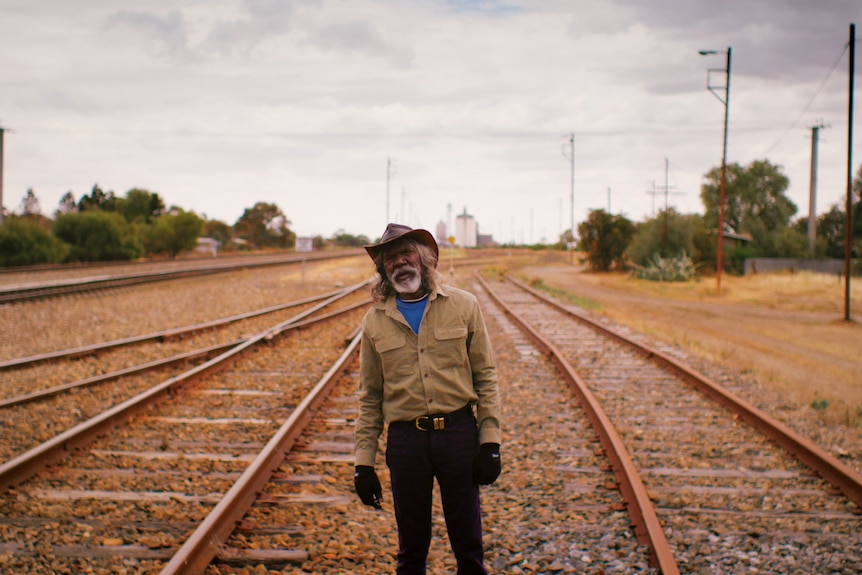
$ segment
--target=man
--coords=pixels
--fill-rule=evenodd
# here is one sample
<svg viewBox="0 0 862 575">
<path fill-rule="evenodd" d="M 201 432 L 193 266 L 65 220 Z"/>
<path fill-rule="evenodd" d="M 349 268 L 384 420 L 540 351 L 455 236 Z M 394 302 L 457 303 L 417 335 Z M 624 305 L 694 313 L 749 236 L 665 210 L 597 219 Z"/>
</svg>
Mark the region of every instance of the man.
<svg viewBox="0 0 862 575">
<path fill-rule="evenodd" d="M 495 363 L 490 342 L 476 298 L 468 292 L 440 284 L 436 267 L 439 255 L 436 241 L 428 231 L 389 223 L 379 243 L 364 247 L 374 262 L 379 277 L 372 291 L 375 303 L 364 318 L 360 360 L 360 409 L 356 425 L 355 490 L 363 503 L 381 509 L 381 488 L 374 466 L 384 422 L 388 424 L 386 462 L 389 469 L 399 540 L 396 573 L 402 575 L 424 574 L 431 537 L 433 480 L 438 481 L 450 543 L 461 575 L 485 574 L 479 486 L 493 483 L 500 474 L 500 406 Z"/>
</svg>

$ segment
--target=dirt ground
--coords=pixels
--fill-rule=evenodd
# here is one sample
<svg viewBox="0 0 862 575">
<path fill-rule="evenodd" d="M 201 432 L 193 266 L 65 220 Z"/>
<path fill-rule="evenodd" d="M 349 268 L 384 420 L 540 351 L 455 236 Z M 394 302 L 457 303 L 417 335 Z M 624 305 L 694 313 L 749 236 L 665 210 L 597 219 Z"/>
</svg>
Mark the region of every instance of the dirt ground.
<svg viewBox="0 0 862 575">
<path fill-rule="evenodd" d="M 627 275 L 590 273 L 581 266 L 564 261 L 520 265 L 510 271 L 527 280 L 541 279 L 544 284 L 578 298 L 593 306 L 593 312 L 655 338 L 676 345 L 701 358 L 719 364 L 730 371 L 754 376 L 764 385 L 786 394 L 795 403 L 814 406 L 828 423 L 862 427 L 862 285 L 854 286 L 851 298 L 851 322 L 844 321 L 843 283 L 834 278 L 780 275 L 755 279 L 724 276 L 719 291 L 714 278 L 688 283 L 666 284 L 630 279 Z"/>
</svg>

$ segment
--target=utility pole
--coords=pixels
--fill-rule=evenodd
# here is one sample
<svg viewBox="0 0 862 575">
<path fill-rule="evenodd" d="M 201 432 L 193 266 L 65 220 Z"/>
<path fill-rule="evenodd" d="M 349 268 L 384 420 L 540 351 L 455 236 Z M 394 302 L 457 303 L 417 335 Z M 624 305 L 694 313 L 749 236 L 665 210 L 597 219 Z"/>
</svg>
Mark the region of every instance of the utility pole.
<svg viewBox="0 0 862 575">
<path fill-rule="evenodd" d="M 668 195 L 682 195 L 682 192 L 670 192 L 672 186 L 669 185 L 669 160 L 665 157 L 664 164 L 664 185 L 657 188 L 654 179 L 651 183 L 651 189 L 646 193 L 652 196 L 653 203 L 652 212 L 654 217 L 656 213 L 655 204 L 655 197 L 660 193 L 664 193 L 664 222 L 663 249 L 666 251 L 668 236 L 668 213 L 669 209 L 668 200 Z"/>
<path fill-rule="evenodd" d="M 652 196 L 652 215 L 655 216 L 655 197 L 657 193 L 655 184 L 655 180 L 651 180 L 651 187 L 649 191 L 647 191 L 647 194 Z"/>
<path fill-rule="evenodd" d="M 725 53 L 726 57 L 726 64 L 724 69 L 708 69 L 707 88 L 723 103 L 725 112 L 724 117 L 723 144 L 722 153 L 721 176 L 719 204 L 718 240 L 717 247 L 716 288 L 720 292 L 723 266 L 723 256 L 725 209 L 727 170 L 727 148 L 731 68 L 732 48 L 728 47 Z M 723 72 L 725 77 L 724 86 L 714 86 L 711 82 L 711 72 Z M 719 53 L 714 50 L 700 50 L 699 54 L 703 56 Z M 722 98 L 719 91 L 723 87 L 724 97 Z"/>
<path fill-rule="evenodd" d="M 574 244 L 574 181 L 575 159 L 575 149 L 574 144 L 575 134 L 571 133 L 569 140 L 570 149 L 569 150 L 570 154 L 567 154 L 565 143 L 562 147 L 563 156 L 570 160 L 571 164 L 571 168 L 570 172 L 571 176 L 571 188 L 570 197 L 571 205 L 570 224 L 571 226 L 570 231 L 572 242 Z M 574 249 L 572 246 L 571 253 L 571 260 L 574 261 Z"/>
<path fill-rule="evenodd" d="M 574 257 L 574 184 L 575 154 L 574 141 L 575 137 L 574 133 L 572 133 L 570 138 L 571 152 L 571 212 L 570 217 L 572 245 L 572 261 Z"/>
<path fill-rule="evenodd" d="M 559 231 L 560 239 L 562 242 L 563 234 L 563 199 L 559 197 L 559 207 L 558 211 L 559 221 Z"/>
<path fill-rule="evenodd" d="M 4 156 L 4 135 L 5 129 L 2 127 L 0 127 L 0 223 L 3 223 L 4 219 L 3 206 L 3 191 L 4 169 L 4 164 L 3 160 Z"/>
<path fill-rule="evenodd" d="M 852 165 L 853 131 L 854 94 L 855 54 L 855 24 L 851 23 L 849 31 L 848 94 L 848 130 L 847 161 L 846 190 L 845 225 L 845 321 L 850 321 L 851 270 L 850 265 L 851 260 L 852 222 L 851 216 L 852 200 Z"/>
<path fill-rule="evenodd" d="M 387 157 L 387 167 L 386 190 L 386 220 L 385 225 L 388 225 L 390 222 L 390 179 L 396 174 L 395 167 L 393 164 L 393 160 L 391 157 Z"/>
<path fill-rule="evenodd" d="M 816 203 L 817 181 L 818 147 L 819 129 L 829 127 L 821 122 L 811 127 L 812 132 L 811 157 L 810 184 L 808 226 L 809 256 L 814 258 L 815 252 L 816 226 Z"/>
<path fill-rule="evenodd" d="M 671 193 L 669 183 L 669 162 L 668 158 L 665 158 L 665 169 L 664 188 L 663 186 L 665 200 L 664 213 L 664 226 L 663 247 L 666 253 L 668 240 L 669 226 L 668 220 L 669 216 L 669 212 L 668 197 Z M 682 195 L 681 191 L 674 194 Z M 665 253 L 665 257 L 669 254 Z"/>
</svg>

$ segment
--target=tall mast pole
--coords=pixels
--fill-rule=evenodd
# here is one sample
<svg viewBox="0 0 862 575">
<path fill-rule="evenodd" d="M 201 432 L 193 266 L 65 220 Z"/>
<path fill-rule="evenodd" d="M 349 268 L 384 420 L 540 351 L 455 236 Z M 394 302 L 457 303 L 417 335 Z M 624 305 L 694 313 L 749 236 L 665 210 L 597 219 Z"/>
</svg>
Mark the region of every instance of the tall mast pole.
<svg viewBox="0 0 862 575">
<path fill-rule="evenodd" d="M 851 273 L 850 265 L 851 261 L 852 221 L 851 215 L 852 201 L 852 154 L 853 132 L 854 92 L 855 57 L 855 24 L 851 23 L 849 31 L 849 59 L 848 70 L 849 89 L 848 106 L 848 134 L 847 157 L 846 196 L 845 223 L 845 321 L 850 321 L 850 295 Z"/>
<path fill-rule="evenodd" d="M 5 131 L 3 127 L 0 127 L 0 223 L 4 222 L 3 205 L 3 192 L 4 170 L 4 164 L 3 160 L 4 156 L 4 133 Z"/>
</svg>

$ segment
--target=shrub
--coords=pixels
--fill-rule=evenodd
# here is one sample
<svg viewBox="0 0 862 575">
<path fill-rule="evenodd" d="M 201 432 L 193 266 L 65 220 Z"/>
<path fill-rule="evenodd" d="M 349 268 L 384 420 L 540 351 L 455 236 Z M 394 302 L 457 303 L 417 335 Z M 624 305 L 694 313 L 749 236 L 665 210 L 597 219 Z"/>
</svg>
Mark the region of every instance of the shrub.
<svg viewBox="0 0 862 575">
<path fill-rule="evenodd" d="M 156 217 L 151 224 L 145 226 L 141 234 L 148 254 L 166 254 L 173 258 L 182 251 L 194 249 L 203 226 L 203 222 L 194 212 L 183 212 L 176 214 L 167 214 Z"/>
<path fill-rule="evenodd" d="M 649 265 L 645 267 L 637 267 L 635 271 L 635 276 L 641 279 L 646 279 L 652 281 L 688 281 L 695 277 L 696 273 L 696 267 L 690 258 L 683 252 L 676 257 L 662 258 L 657 252 L 649 261 Z"/>
<path fill-rule="evenodd" d="M 59 214 L 54 223 L 53 230 L 56 237 L 71 245 L 68 261 L 102 261 L 132 259 L 142 256 L 143 250 L 132 226 L 119 213 L 91 210 L 77 213 Z"/>
<path fill-rule="evenodd" d="M 49 263 L 58 263 L 64 260 L 69 251 L 69 246 L 55 237 L 46 229 L 36 222 L 26 218 L 22 218 L 11 216 L 0 227 L 0 266 L 16 266 Z"/>
</svg>

